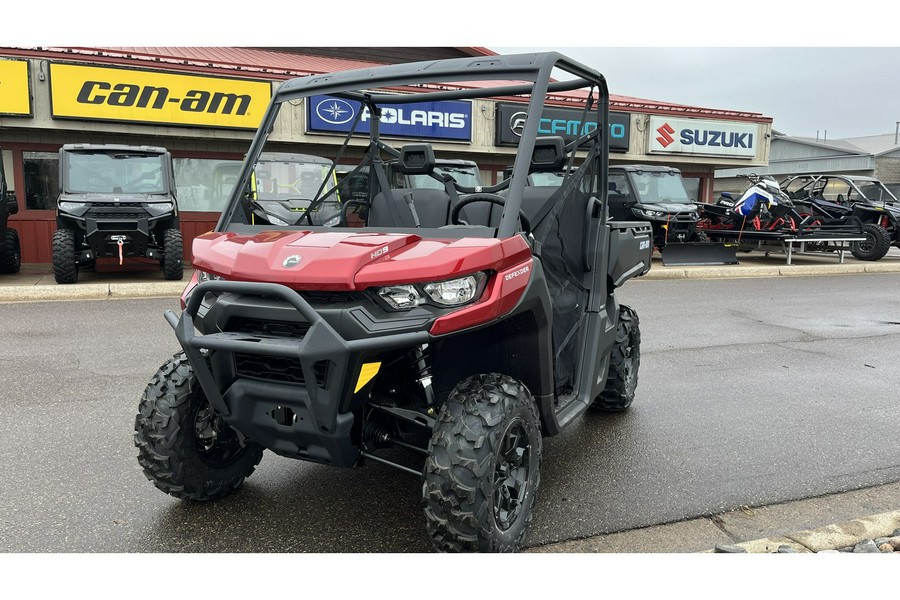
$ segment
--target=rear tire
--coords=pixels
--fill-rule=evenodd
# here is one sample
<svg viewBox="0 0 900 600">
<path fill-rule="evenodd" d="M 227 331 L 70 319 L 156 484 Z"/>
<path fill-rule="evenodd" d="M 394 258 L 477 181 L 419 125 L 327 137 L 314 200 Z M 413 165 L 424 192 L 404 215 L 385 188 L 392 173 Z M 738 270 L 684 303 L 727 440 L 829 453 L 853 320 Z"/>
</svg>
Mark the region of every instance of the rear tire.
<svg viewBox="0 0 900 600">
<path fill-rule="evenodd" d="M 76 232 L 70 229 L 60 228 L 54 234 L 52 240 L 52 254 L 53 268 L 55 281 L 59 284 L 71 284 L 77 282 L 78 276 L 78 269 L 76 259 Z"/>
<path fill-rule="evenodd" d="M 184 262 L 183 257 L 183 241 L 180 229 L 166 229 L 163 233 L 163 250 L 162 267 L 165 280 L 179 280 L 183 279 Z"/>
<path fill-rule="evenodd" d="M 442 408 L 431 440 L 424 470 L 423 499 L 427 528 L 436 549 L 445 552 L 515 552 L 522 547 L 539 487 L 542 441 L 539 416 L 535 401 L 526 387 L 515 379 L 495 373 L 468 377 L 457 385 Z"/>
<path fill-rule="evenodd" d="M 860 242 L 853 242 L 851 245 L 851 254 L 857 259 L 863 261 L 875 261 L 879 260 L 886 255 L 890 248 L 891 243 L 890 236 L 886 230 L 881 226 L 869 223 L 862 226 L 862 231 L 867 237 L 866 241 Z"/>
<path fill-rule="evenodd" d="M 17 230 L 8 227 L 0 240 L 0 273 L 4 273 L 11 274 L 19 272 L 21 265 L 21 253 L 20 242 Z"/>
<path fill-rule="evenodd" d="M 640 362 L 640 338 L 639 319 L 637 313 L 631 308 L 625 305 L 620 305 L 619 312 L 616 339 L 611 352 L 610 361 L 605 389 L 592 403 L 592 408 L 606 412 L 620 412 L 626 410 L 633 402 L 638 381 L 638 373 Z"/>
<path fill-rule="evenodd" d="M 236 432 L 213 413 L 184 353 L 179 353 L 163 365 L 145 389 L 135 421 L 134 443 L 139 450 L 138 461 L 148 479 L 159 489 L 177 498 L 198 501 L 209 501 L 219 499 L 237 490 L 260 462 L 264 447 L 248 441 L 241 447 Z"/>
</svg>

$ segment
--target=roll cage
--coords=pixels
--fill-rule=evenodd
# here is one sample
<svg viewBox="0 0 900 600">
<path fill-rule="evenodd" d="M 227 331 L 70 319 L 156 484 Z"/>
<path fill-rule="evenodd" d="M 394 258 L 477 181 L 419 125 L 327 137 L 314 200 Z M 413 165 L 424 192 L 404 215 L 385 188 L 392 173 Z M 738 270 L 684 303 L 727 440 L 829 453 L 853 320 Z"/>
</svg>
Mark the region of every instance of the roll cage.
<svg viewBox="0 0 900 600">
<path fill-rule="evenodd" d="M 382 139 L 379 123 L 383 106 L 465 99 L 527 100 L 526 116 L 511 177 L 496 185 L 479 189 L 469 188 L 444 180 L 450 194 L 495 193 L 505 190 L 506 197 L 496 226 L 467 228 L 465 232 L 444 230 L 440 235 L 447 237 L 469 236 L 509 238 L 519 231 L 523 196 L 529 172 L 537 168 L 563 165 L 567 174 L 572 173 L 576 151 L 587 151 L 588 158 L 597 162 L 586 190 L 605 207 L 607 190 L 609 94 L 605 78 L 598 72 L 555 52 L 420 62 L 345 71 L 290 80 L 275 92 L 240 170 L 237 183 L 215 230 L 258 230 L 259 226 L 251 226 L 248 217 L 246 192 L 256 162 L 265 149 L 267 140 L 276 128 L 280 110 L 286 104 L 297 106 L 315 95 L 326 95 L 359 103 L 372 116 L 363 161 L 347 177 L 367 166 L 370 174 L 369 204 L 377 193 L 391 194 L 391 186 L 385 170 L 385 162 L 403 157 L 405 149 Z M 588 88 L 584 99 L 574 98 L 583 108 L 583 123 L 590 116 L 598 126 L 564 147 L 565 157 L 544 155 L 554 144 L 541 143 L 538 132 L 541 114 L 548 101 L 573 102 L 573 97 L 558 94 Z M 363 111 L 359 110 L 351 127 L 332 162 L 336 167 L 354 136 Z M 327 176 L 307 211 L 311 211 L 336 190 L 326 189 Z M 412 145 L 413 156 L 418 149 L 426 154 L 431 147 Z M 555 72 L 572 77 L 561 82 L 553 78 Z M 416 226 L 418 234 L 427 234 Z"/>
</svg>

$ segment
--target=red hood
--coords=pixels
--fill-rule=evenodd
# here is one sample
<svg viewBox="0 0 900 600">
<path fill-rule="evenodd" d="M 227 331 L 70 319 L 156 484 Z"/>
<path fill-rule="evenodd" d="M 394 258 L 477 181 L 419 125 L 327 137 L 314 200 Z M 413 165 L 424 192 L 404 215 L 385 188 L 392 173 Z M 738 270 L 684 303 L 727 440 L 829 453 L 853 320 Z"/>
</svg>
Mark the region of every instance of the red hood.
<svg viewBox="0 0 900 600">
<path fill-rule="evenodd" d="M 502 270 L 531 258 L 531 251 L 522 236 L 514 236 L 505 240 L 478 238 L 450 239 L 425 239 L 413 234 L 355 233 L 351 232 L 267 231 L 253 235 L 241 235 L 231 232 L 211 232 L 195 238 L 193 245 L 193 266 L 197 269 L 219 275 L 231 280 L 275 282 L 301 289 L 353 290 L 393 283 L 411 283 L 442 280 L 483 270 Z M 298 260 L 294 267 L 283 266 Z"/>
</svg>

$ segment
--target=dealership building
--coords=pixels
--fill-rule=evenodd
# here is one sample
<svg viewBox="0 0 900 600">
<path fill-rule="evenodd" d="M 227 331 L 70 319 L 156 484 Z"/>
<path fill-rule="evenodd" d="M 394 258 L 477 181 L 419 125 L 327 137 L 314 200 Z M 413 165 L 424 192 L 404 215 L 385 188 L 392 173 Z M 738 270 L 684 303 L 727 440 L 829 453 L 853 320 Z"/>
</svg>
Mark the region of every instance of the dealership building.
<svg viewBox="0 0 900 600">
<path fill-rule="evenodd" d="M 182 228 L 188 261 L 192 238 L 213 228 L 234 182 L 221 177 L 222 165 L 239 163 L 274 92 L 283 81 L 296 77 L 410 61 L 494 55 L 487 48 L 308 48 L 154 47 L 112 48 L 0 47 L 0 146 L 10 189 L 14 190 L 21 210 L 9 221 L 20 233 L 23 263 L 50 263 L 58 185 L 58 150 L 65 143 L 108 143 L 167 147 L 173 157 Z M 628 90 L 611 89 L 609 130 L 611 163 L 670 165 L 681 170 L 692 196 L 698 201 L 712 201 L 716 169 L 759 169 L 769 164 L 773 119 L 754 112 L 696 107 L 620 95 Z M 443 114 L 444 118 L 426 119 L 426 124 L 398 114 L 382 116 L 385 135 L 403 139 L 406 125 L 426 126 L 437 156 L 476 161 L 487 184 L 497 183 L 514 157 L 524 105 L 506 99 L 470 101 L 437 102 L 422 114 Z M 311 97 L 288 132 L 276 132 L 270 139 L 288 152 L 329 156 L 343 141 L 349 126 L 334 98 Z M 582 123 L 583 97 L 563 96 L 541 116 L 541 133 L 571 138 L 595 123 Z M 363 139 L 342 154 L 348 166 L 362 158 Z M 602 73 L 604 65 L 589 65 Z"/>
</svg>

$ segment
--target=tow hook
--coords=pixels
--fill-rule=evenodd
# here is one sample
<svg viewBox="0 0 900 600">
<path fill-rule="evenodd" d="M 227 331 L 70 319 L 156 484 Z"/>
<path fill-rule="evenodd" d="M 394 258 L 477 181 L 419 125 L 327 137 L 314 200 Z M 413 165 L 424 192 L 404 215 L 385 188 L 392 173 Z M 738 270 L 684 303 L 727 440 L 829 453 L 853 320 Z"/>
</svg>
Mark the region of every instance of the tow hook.
<svg viewBox="0 0 900 600">
<path fill-rule="evenodd" d="M 121 266 L 123 263 L 123 250 L 124 242 L 128 237 L 124 235 L 114 235 L 109 237 L 111 240 L 116 241 L 118 247 L 119 259 L 119 265 Z"/>
</svg>

